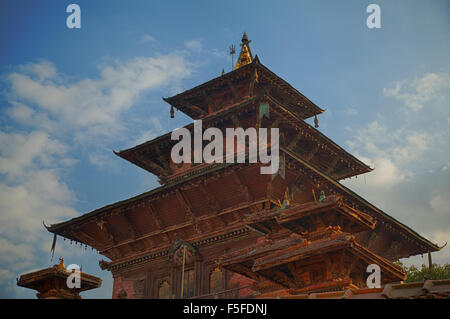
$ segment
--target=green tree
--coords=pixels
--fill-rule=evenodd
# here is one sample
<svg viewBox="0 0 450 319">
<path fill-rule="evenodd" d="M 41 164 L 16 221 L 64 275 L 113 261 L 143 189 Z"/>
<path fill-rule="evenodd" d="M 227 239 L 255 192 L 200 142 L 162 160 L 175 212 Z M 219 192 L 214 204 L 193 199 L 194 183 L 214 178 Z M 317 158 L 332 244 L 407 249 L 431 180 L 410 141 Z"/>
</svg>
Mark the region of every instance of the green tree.
<svg viewBox="0 0 450 319">
<path fill-rule="evenodd" d="M 405 266 L 401 262 L 397 262 L 398 265 L 402 267 L 404 271 L 407 275 L 405 282 L 415 282 L 428 280 L 450 279 L 450 264 L 441 265 L 437 264 L 433 264 L 432 268 L 427 267 L 426 265 L 422 264 L 421 269 L 413 265 L 409 267 Z"/>
</svg>

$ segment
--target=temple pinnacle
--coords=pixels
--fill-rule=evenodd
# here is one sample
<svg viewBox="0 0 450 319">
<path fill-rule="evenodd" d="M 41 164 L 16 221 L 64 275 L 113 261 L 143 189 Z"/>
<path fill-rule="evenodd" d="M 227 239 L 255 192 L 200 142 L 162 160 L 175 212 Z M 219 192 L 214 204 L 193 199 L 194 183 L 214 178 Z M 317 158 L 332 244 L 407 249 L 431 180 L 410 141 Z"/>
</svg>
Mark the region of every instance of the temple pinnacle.
<svg viewBox="0 0 450 319">
<path fill-rule="evenodd" d="M 244 32 L 242 39 L 240 55 L 239 55 L 235 69 L 237 69 L 240 67 L 250 63 L 253 61 L 253 58 L 249 45 L 251 41 L 252 40 L 248 40 L 247 34 Z"/>
</svg>

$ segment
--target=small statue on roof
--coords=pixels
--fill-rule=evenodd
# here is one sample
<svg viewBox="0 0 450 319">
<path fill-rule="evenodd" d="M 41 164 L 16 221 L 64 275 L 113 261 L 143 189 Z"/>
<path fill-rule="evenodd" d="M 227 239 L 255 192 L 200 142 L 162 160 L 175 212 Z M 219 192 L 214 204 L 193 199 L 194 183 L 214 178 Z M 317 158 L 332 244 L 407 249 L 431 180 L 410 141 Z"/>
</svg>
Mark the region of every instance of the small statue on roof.
<svg viewBox="0 0 450 319">
<path fill-rule="evenodd" d="M 320 193 L 318 201 L 318 203 L 321 203 L 326 197 L 324 190 L 323 189 Z"/>
<path fill-rule="evenodd" d="M 288 192 L 288 188 L 286 188 L 286 191 L 285 191 L 283 200 L 280 206 L 281 206 L 281 209 L 284 209 L 290 207 L 290 202 Z"/>
<path fill-rule="evenodd" d="M 59 264 L 55 265 L 58 269 L 65 270 L 66 270 L 65 264 L 64 262 L 64 258 L 60 257 L 59 258 Z"/>
</svg>

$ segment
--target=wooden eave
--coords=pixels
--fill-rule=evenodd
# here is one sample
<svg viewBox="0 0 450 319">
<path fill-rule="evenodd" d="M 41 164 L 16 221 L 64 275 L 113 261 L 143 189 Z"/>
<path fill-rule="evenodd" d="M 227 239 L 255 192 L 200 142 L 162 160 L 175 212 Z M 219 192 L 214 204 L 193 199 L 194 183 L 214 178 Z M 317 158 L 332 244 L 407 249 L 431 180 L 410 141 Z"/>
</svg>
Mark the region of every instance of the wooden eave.
<svg viewBox="0 0 450 319">
<path fill-rule="evenodd" d="M 170 155 L 170 147 L 174 145 L 177 142 L 171 140 L 171 136 L 172 132 L 170 132 L 151 140 L 128 149 L 122 150 L 118 152 L 114 152 L 114 154 L 129 161 L 139 167 L 157 176 L 162 179 L 161 182 L 165 182 L 166 178 L 171 175 L 170 171 L 162 167 L 163 165 L 162 161 L 169 161 L 169 157 L 161 159 L 159 155 L 154 155 L 156 156 L 147 158 L 146 162 L 139 160 L 135 154 L 156 153 L 155 149 L 160 149 L 160 153 L 165 153 Z M 219 114 L 215 114 L 204 119 L 202 124 L 204 129 L 218 123 L 229 120 L 230 119 L 225 116 L 230 113 L 236 114 L 236 112 L 247 112 L 253 109 L 253 104 L 261 99 L 257 97 L 253 97 L 236 105 L 236 108 L 232 109 L 228 109 Z M 193 132 L 194 123 L 191 123 L 183 127 Z M 155 165 L 150 165 L 150 162 L 154 162 Z"/>
<path fill-rule="evenodd" d="M 418 247 L 413 251 L 408 251 L 408 255 L 415 255 L 432 251 L 437 251 L 441 249 L 398 221 L 377 208 L 338 182 L 322 172 L 318 170 L 288 150 L 281 148 L 281 151 L 287 154 L 287 169 L 293 169 L 296 171 L 301 171 L 308 176 L 319 183 L 326 185 L 344 197 L 344 202 L 356 204 L 358 209 L 371 216 L 388 228 L 396 231 L 406 239 L 415 243 L 413 247 Z M 154 196 L 160 196 L 165 193 L 173 191 L 176 187 L 198 178 L 210 173 L 218 172 L 224 169 L 234 169 L 238 166 L 242 166 L 244 164 L 222 164 L 215 167 L 207 167 L 198 174 L 194 174 L 129 199 L 111 204 L 65 222 L 54 224 L 46 228 L 51 232 L 72 240 L 86 244 L 99 250 L 105 247 L 94 247 L 92 244 L 96 239 L 88 240 L 81 234 L 68 234 L 65 230 L 71 227 L 77 227 L 98 217 L 109 216 L 114 210 L 121 214 L 121 210 L 131 206 L 138 206 L 142 201 L 149 200 Z M 291 168 L 290 162 L 298 164 L 299 168 Z M 246 164 L 251 166 L 260 164 Z"/>
<path fill-rule="evenodd" d="M 413 238 L 420 247 L 413 255 L 421 254 L 429 252 L 439 251 L 441 248 L 420 235 L 407 226 L 403 224 L 391 216 L 387 214 L 351 190 L 321 171 L 314 167 L 291 151 L 281 146 L 279 150 L 285 152 L 293 160 L 299 163 L 316 176 L 333 186 L 334 190 L 339 194 L 344 195 L 344 200 L 349 199 L 353 199 L 358 204 L 365 208 L 364 212 L 385 224 L 389 228 L 395 229 L 408 238 Z"/>
<path fill-rule="evenodd" d="M 199 176 L 192 176 L 186 178 L 186 179 L 177 181 L 170 184 L 163 185 L 152 190 L 133 197 L 125 200 L 121 201 L 102 207 L 78 217 L 73 218 L 67 221 L 51 225 L 45 228 L 50 232 L 55 233 L 66 238 L 80 242 L 80 240 L 63 235 L 62 233 L 57 233 L 65 227 L 84 222 L 92 218 L 105 213 L 114 209 L 122 208 L 150 198 L 172 190 L 178 185 L 183 184 L 192 180 Z M 219 166 L 213 167 L 203 172 L 205 174 L 214 172 L 223 169 L 232 165 L 233 164 L 222 164 Z"/>
<path fill-rule="evenodd" d="M 288 237 L 288 238 L 276 241 L 275 243 L 267 243 L 259 245 L 244 248 L 222 255 L 218 261 L 218 265 L 225 268 L 230 265 L 234 264 L 238 264 L 253 260 L 271 252 L 290 247 L 300 245 L 306 245 L 306 240 L 296 237 Z"/>
<path fill-rule="evenodd" d="M 279 108 L 279 116 L 286 115 L 284 117 L 288 123 L 290 125 L 295 128 L 298 133 L 304 135 L 312 140 L 320 148 L 327 148 L 338 156 L 342 156 L 344 160 L 351 164 L 351 170 L 345 173 L 334 172 L 330 172 L 330 175 L 336 175 L 336 179 L 340 180 L 343 179 L 372 171 L 373 169 L 351 154 L 344 149 L 328 137 L 309 124 L 297 117 L 297 115 L 291 112 L 280 102 L 269 96 L 264 96 L 267 98 L 274 104 L 276 108 Z"/>
<path fill-rule="evenodd" d="M 171 133 L 167 133 L 159 137 L 128 149 L 122 150 L 118 152 L 113 152 L 118 156 L 127 160 L 141 168 L 158 176 L 162 182 L 166 182 L 166 180 L 171 174 L 170 170 L 164 166 L 164 160 L 168 165 L 169 157 L 162 158 L 156 153 L 170 154 L 170 147 L 176 143 L 171 140 Z M 338 180 L 364 173 L 372 171 L 371 168 L 349 153 L 319 131 L 296 116 L 277 102 L 273 101 L 277 108 L 281 108 L 279 112 L 284 113 L 290 119 L 288 124 L 294 127 L 298 132 L 298 134 L 304 134 L 310 138 L 318 145 L 325 147 L 335 154 L 351 166 L 346 173 L 342 174 L 333 171 L 329 174 L 335 175 Z M 203 119 L 203 127 L 207 128 L 222 121 L 229 120 L 227 114 L 232 114 L 236 115 L 240 112 L 250 112 L 256 108 L 255 104 L 266 97 L 263 97 L 253 97 L 236 105 L 234 108 L 229 108 L 220 113 L 214 114 Z M 154 157 L 146 157 L 145 161 L 138 156 L 140 154 L 154 154 Z M 193 127 L 193 122 L 183 127 L 189 129 L 192 133 Z"/>
<path fill-rule="evenodd" d="M 192 101 L 194 98 L 198 100 L 207 92 L 216 90 L 219 88 L 229 87 L 229 83 L 239 81 L 243 78 L 250 78 L 255 71 L 258 72 L 258 78 L 264 79 L 272 84 L 277 86 L 281 91 L 288 95 L 293 102 L 294 112 L 304 115 L 302 120 L 321 113 L 325 111 L 320 108 L 302 94 L 288 83 L 260 63 L 259 59 L 256 55 L 253 62 L 193 88 L 171 97 L 162 99 L 194 119 L 200 119 L 209 116 L 208 103 L 203 102 L 199 104 Z"/>
<path fill-rule="evenodd" d="M 302 204 L 295 204 L 284 209 L 279 209 L 272 211 L 262 211 L 248 215 L 245 219 L 250 227 L 254 228 L 264 233 L 267 233 L 266 229 L 270 229 L 270 223 L 276 223 L 287 228 L 296 233 L 300 234 L 305 230 L 298 223 L 308 218 L 313 215 L 317 215 L 325 213 L 334 212 L 337 216 L 341 216 L 349 221 L 347 227 L 352 227 L 357 225 L 356 229 L 352 229 L 351 233 L 354 233 L 366 230 L 373 230 L 375 226 L 376 222 L 373 218 L 364 213 L 357 210 L 344 203 L 341 196 L 332 195 L 328 197 L 321 203 L 310 202 Z M 334 225 L 325 225 L 329 227 Z M 341 229 L 345 232 L 347 230 Z"/>
<path fill-rule="evenodd" d="M 383 272 L 388 272 L 392 279 L 405 280 L 406 276 L 400 267 L 377 255 L 355 242 L 353 236 L 343 233 L 330 238 L 309 242 L 303 242 L 282 247 L 277 247 L 281 245 L 274 244 L 270 247 L 256 248 L 246 254 L 240 250 L 235 256 L 231 255 L 227 255 L 223 256 L 219 264 L 223 268 L 243 274 L 254 278 L 259 275 L 268 278 L 267 271 L 295 261 L 307 260 L 312 257 L 331 253 L 343 250 L 346 250 L 363 261 L 368 264 L 378 264 Z M 286 285 L 281 282 L 276 281 L 279 284 Z"/>
</svg>

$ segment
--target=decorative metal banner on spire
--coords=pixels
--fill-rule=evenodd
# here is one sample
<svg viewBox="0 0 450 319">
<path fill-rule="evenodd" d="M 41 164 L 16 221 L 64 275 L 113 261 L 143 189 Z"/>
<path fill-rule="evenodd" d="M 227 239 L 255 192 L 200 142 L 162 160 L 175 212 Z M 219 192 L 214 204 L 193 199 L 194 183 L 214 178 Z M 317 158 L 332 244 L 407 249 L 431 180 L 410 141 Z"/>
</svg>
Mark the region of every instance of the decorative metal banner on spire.
<svg viewBox="0 0 450 319">
<path fill-rule="evenodd" d="M 229 53 L 232 59 L 232 63 L 231 68 L 233 71 L 234 63 L 234 54 L 236 53 L 235 48 L 234 44 L 233 46 L 232 44 L 229 48 Z"/>
<path fill-rule="evenodd" d="M 252 40 L 248 40 L 248 38 L 245 32 L 244 33 L 242 39 L 240 55 L 239 55 L 235 69 L 237 69 L 240 67 L 250 63 L 253 61 L 253 58 L 249 45 L 251 41 Z"/>
</svg>

